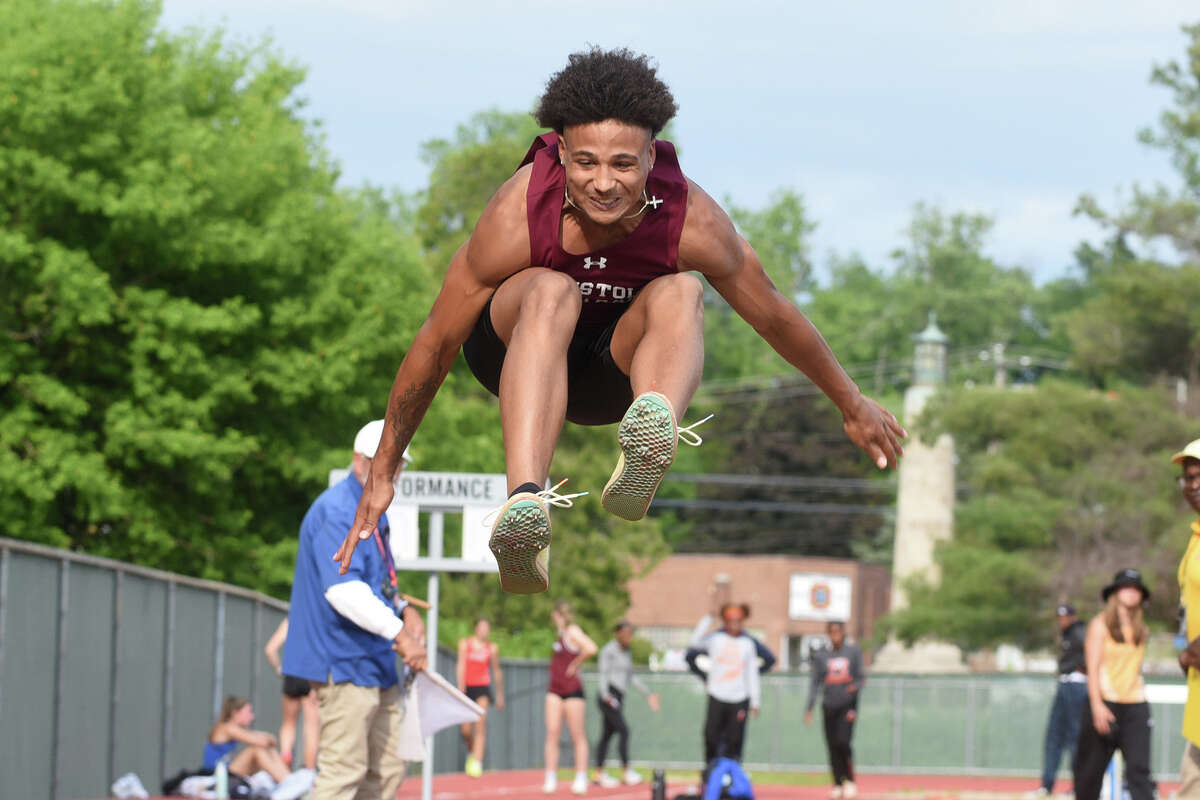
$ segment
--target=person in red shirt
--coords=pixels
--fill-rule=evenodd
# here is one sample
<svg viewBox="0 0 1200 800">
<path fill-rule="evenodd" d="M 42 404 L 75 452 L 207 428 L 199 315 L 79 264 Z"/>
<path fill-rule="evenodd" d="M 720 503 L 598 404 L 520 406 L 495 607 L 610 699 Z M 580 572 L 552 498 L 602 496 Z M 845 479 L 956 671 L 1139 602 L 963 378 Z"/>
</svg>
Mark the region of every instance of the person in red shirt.
<svg viewBox="0 0 1200 800">
<path fill-rule="evenodd" d="M 679 424 L 700 382 L 704 358 L 704 287 L 695 271 L 787 361 L 814 381 L 842 412 L 844 432 L 881 468 L 897 465 L 905 432 L 890 412 L 862 394 L 808 318 L 771 281 L 753 249 L 714 200 L 681 172 L 672 144 L 655 138 L 677 111 L 675 100 L 645 55 L 595 48 L 570 55 L 567 66 L 550 78 L 534 117 L 553 132 L 538 137 L 521 167 L 494 194 L 467 241 L 452 258 L 437 299 L 401 363 L 388 401 L 387 422 L 355 520 L 334 557 L 346 568 L 357 542 L 368 537 L 393 498 L 393 470 L 461 349 L 476 377 L 499 397 L 509 497 L 496 516 L 489 544 L 497 559 L 502 588 L 515 594 L 545 591 L 548 586 L 549 505 L 570 506 L 571 498 L 544 488 L 562 423 L 619 424 L 617 464 L 600 500 L 609 512 L 632 521 L 644 516 L 680 442 L 699 444 L 699 436 Z"/>
<path fill-rule="evenodd" d="M 461 725 L 461 732 L 469 751 L 464 771 L 471 777 L 480 777 L 486 744 L 486 713 L 493 699 L 491 677 L 495 677 L 496 693 L 494 699 L 496 710 L 504 710 L 503 678 L 498 645 L 490 640 L 490 620 L 480 617 L 475 623 L 473 635 L 459 640 L 456 673 L 458 688 L 485 711 L 485 718 Z"/>
</svg>

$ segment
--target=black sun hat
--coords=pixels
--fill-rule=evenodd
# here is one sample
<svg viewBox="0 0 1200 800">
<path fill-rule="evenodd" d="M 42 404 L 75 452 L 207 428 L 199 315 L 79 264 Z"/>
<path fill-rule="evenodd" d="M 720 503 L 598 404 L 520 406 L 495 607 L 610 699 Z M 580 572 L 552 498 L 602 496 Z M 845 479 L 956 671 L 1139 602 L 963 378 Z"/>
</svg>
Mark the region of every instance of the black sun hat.
<svg viewBox="0 0 1200 800">
<path fill-rule="evenodd" d="M 1121 588 L 1128 586 L 1135 586 L 1141 591 L 1143 602 L 1149 599 L 1151 593 L 1142 580 L 1139 570 L 1132 568 L 1125 568 L 1116 572 L 1111 583 L 1102 589 L 1101 595 L 1103 600 L 1107 601 L 1110 595 Z"/>
</svg>

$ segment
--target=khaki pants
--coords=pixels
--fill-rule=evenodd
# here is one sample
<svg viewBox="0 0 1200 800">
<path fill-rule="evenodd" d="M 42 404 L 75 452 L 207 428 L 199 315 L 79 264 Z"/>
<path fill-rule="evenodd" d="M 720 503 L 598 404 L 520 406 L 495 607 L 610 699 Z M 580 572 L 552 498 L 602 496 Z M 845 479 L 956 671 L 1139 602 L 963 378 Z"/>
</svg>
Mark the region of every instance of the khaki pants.
<svg viewBox="0 0 1200 800">
<path fill-rule="evenodd" d="M 314 684 L 319 704 L 320 732 L 316 782 L 312 794 L 312 800 L 393 800 L 404 777 L 405 762 L 398 756 L 404 713 L 399 685 L 385 690 L 361 687 L 348 683 Z"/>
<path fill-rule="evenodd" d="M 1178 800 L 1200 800 L 1200 748 L 1188 741 L 1185 749 L 1181 766 L 1181 781 L 1177 796 Z"/>
</svg>

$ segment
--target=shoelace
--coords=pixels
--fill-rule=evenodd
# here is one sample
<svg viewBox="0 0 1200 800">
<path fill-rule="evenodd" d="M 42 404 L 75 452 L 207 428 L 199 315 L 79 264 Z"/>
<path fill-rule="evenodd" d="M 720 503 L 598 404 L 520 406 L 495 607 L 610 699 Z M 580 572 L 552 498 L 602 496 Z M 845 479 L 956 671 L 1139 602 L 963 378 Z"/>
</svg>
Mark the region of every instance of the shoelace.
<svg viewBox="0 0 1200 800">
<path fill-rule="evenodd" d="M 678 439 L 691 446 L 700 446 L 703 441 L 702 437 L 698 434 L 694 432 L 694 429 L 711 419 L 716 415 L 710 414 L 691 425 L 681 428 L 677 428 L 677 435 Z"/>
<path fill-rule="evenodd" d="M 573 499 L 587 495 L 586 491 L 577 493 L 565 494 L 560 494 L 556 491 L 569 480 L 565 478 L 551 488 L 539 491 L 534 495 L 550 506 L 565 508 L 573 507 Z M 494 524 L 503 505 L 493 510 L 482 519 L 483 526 L 490 527 Z"/>
</svg>

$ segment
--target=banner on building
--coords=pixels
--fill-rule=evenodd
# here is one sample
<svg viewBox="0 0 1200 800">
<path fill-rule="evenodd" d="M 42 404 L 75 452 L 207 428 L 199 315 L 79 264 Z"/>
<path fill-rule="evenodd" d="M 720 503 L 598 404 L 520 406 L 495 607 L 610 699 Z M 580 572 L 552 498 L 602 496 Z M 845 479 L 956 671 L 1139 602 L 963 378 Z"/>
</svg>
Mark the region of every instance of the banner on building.
<svg viewBox="0 0 1200 800">
<path fill-rule="evenodd" d="M 852 609 L 852 582 L 849 576 L 812 573 L 796 573 L 790 576 L 789 595 L 789 618 L 800 620 L 833 620 L 846 621 L 850 617 Z"/>
</svg>

